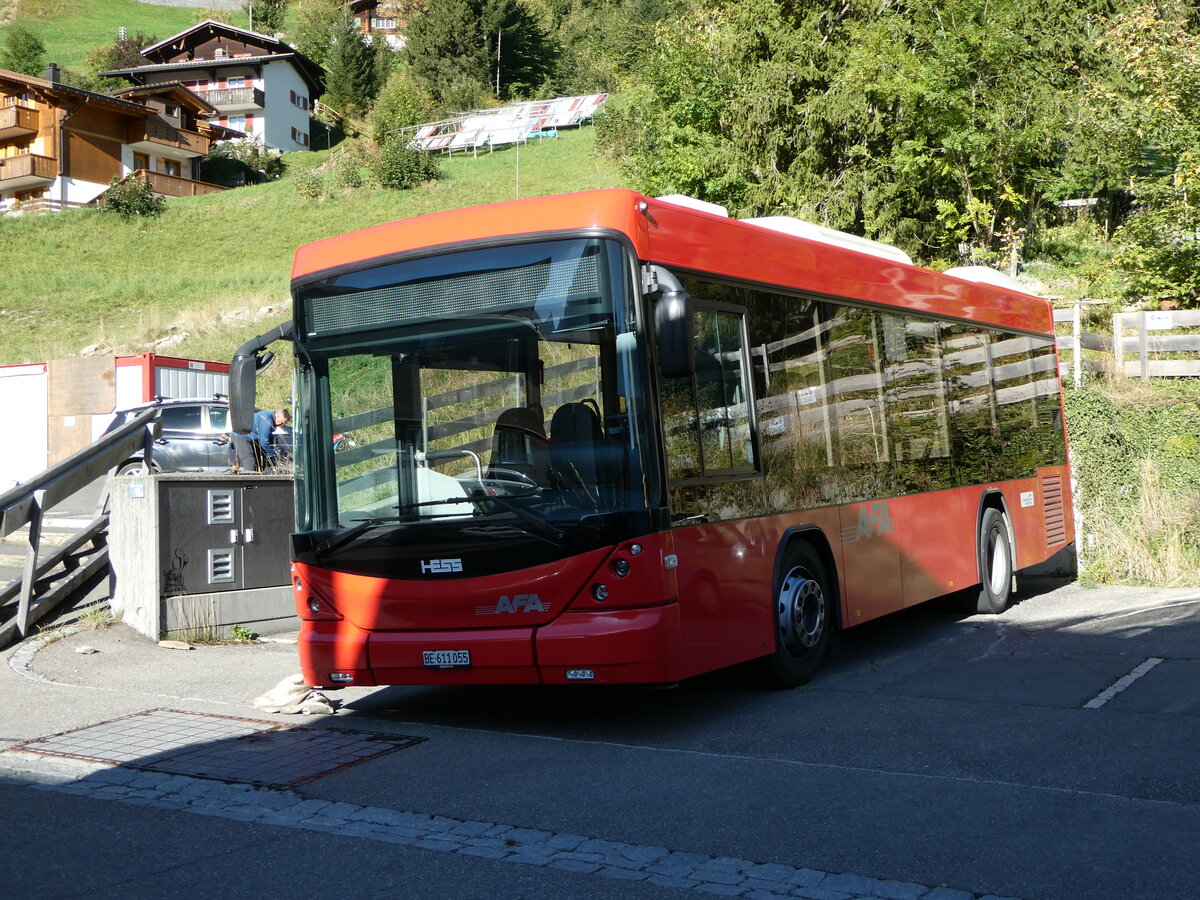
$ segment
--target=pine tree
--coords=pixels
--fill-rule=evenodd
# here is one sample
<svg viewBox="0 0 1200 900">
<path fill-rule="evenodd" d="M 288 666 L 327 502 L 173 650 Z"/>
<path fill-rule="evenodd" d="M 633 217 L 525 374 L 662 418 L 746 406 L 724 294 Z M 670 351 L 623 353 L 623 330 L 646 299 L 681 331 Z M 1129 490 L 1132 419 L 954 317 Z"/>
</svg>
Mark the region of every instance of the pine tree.
<svg viewBox="0 0 1200 900">
<path fill-rule="evenodd" d="M 352 18 L 348 14 L 343 16 L 334 33 L 333 40 L 325 59 L 326 73 L 326 89 L 321 102 L 343 116 L 357 116 L 367 112 L 379 91 L 377 53 L 358 31 Z"/>
<path fill-rule="evenodd" d="M 558 51 L 536 18 L 516 0 L 446 0 L 430 4 L 411 21 L 405 51 L 415 76 L 423 82 L 440 107 L 447 111 L 459 111 L 476 106 L 491 91 L 502 99 L 528 95 L 539 87 L 552 72 Z"/>
</svg>

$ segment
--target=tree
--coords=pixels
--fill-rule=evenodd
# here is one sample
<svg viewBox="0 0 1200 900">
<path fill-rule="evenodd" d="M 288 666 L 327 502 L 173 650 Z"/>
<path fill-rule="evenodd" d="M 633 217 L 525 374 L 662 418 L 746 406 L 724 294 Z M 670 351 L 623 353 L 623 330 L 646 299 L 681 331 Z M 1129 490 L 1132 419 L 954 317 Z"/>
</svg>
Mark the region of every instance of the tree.
<svg viewBox="0 0 1200 900">
<path fill-rule="evenodd" d="M 430 121 L 433 115 L 433 100 L 407 70 L 394 70 L 389 76 L 378 96 L 371 115 L 371 137 L 378 144 L 383 144 L 390 136 L 410 134 L 413 127 Z"/>
<path fill-rule="evenodd" d="M 17 24 L 10 27 L 0 50 L 0 67 L 29 76 L 39 77 L 43 75 L 45 67 L 44 58 L 45 46 L 38 34 L 24 25 Z"/>
<path fill-rule="evenodd" d="M 289 0 L 244 0 L 243 8 L 249 17 L 252 29 L 262 34 L 274 34 L 282 28 Z"/>
<path fill-rule="evenodd" d="M 410 22 L 405 52 L 414 75 L 424 83 L 440 108 L 446 111 L 469 109 L 490 92 L 503 99 L 530 95 L 551 75 L 558 51 L 533 14 L 515 0 L 446 0 L 428 5 Z"/>
<path fill-rule="evenodd" d="M 739 215 L 788 213 L 898 244 L 925 258 L 967 255 L 992 261 L 1030 226 L 1058 185 L 1058 163 L 1072 137 L 1073 103 L 1083 84 L 1081 75 L 1096 66 L 1095 30 L 1115 0 L 1016 0 L 1002 5 L 981 0 L 910 0 L 904 3 L 850 0 L 833 7 L 817 0 L 781 4 L 768 0 L 733 0 L 718 7 L 699 8 L 676 23 L 658 28 L 625 107 L 611 110 L 604 140 L 626 151 L 633 183 L 655 193 L 681 191 L 724 203 Z"/>
<path fill-rule="evenodd" d="M 347 8 L 343 0 L 305 0 L 297 9 L 297 19 L 292 42 L 295 48 L 318 64 L 324 66 L 338 29 L 347 15 Z"/>
<path fill-rule="evenodd" d="M 1093 82 L 1087 107 L 1102 146 L 1094 153 L 1103 174 L 1131 172 L 1127 184 L 1136 201 L 1131 216 L 1114 234 L 1117 266 L 1127 278 L 1127 297 L 1149 305 L 1200 307 L 1200 56 L 1200 37 L 1190 5 L 1176 1 L 1136 7 L 1110 19 L 1103 47 L 1110 55 L 1111 68 L 1107 78 Z"/>
<path fill-rule="evenodd" d="M 325 60 L 326 73 L 325 86 L 322 102 L 344 117 L 361 115 L 369 109 L 379 90 L 379 68 L 376 51 L 358 31 L 352 18 L 346 13 L 339 22 Z"/>
<path fill-rule="evenodd" d="M 658 23 L 679 13 L 684 0 L 625 0 L 615 3 L 610 0 L 525 0 L 527 6 L 537 17 L 543 29 L 560 49 L 549 85 L 551 93 L 570 94 L 618 90 L 624 74 L 638 67 Z"/>
<path fill-rule="evenodd" d="M 137 31 L 134 35 L 116 39 L 110 44 L 98 47 L 88 52 L 85 58 L 85 70 L 82 76 L 87 83 L 75 85 L 99 92 L 127 86 L 127 82 L 118 78 L 105 78 L 99 73 L 143 65 L 147 62 L 141 54 L 142 50 L 158 42 L 157 37 Z"/>
</svg>

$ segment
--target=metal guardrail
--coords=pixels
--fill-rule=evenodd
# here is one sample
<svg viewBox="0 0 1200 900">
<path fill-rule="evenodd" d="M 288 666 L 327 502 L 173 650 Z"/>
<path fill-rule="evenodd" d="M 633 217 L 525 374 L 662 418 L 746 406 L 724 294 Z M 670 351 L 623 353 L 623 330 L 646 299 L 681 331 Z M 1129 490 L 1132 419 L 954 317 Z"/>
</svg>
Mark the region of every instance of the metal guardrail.
<svg viewBox="0 0 1200 900">
<path fill-rule="evenodd" d="M 136 449 L 142 449 L 148 465 L 154 442 L 162 429 L 155 409 L 147 409 L 116 430 L 25 483 L 0 494 L 0 538 L 28 525 L 26 558 L 22 575 L 0 590 L 0 647 L 28 634 L 29 627 L 69 596 L 73 591 L 107 565 L 108 555 L 104 540 L 109 518 L 102 511 L 107 499 L 107 487 L 102 495 L 96 517 L 49 557 L 39 560 L 42 526 L 47 511 L 99 478 L 109 474 Z M 65 578 L 56 579 L 52 588 L 38 592 L 44 577 L 61 564 L 69 570 Z M 94 548 L 86 565 L 75 565 L 75 556 L 90 541 Z"/>
</svg>

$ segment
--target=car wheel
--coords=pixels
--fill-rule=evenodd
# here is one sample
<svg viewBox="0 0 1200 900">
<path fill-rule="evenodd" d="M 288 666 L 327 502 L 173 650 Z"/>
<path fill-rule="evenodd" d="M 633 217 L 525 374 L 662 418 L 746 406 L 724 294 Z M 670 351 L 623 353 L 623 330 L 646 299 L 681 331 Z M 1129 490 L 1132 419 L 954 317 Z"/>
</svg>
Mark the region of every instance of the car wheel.
<svg viewBox="0 0 1200 900">
<path fill-rule="evenodd" d="M 148 474 L 144 460 L 138 459 L 132 459 L 126 461 L 117 467 L 115 474 L 121 476 L 140 476 Z M 152 465 L 149 474 L 153 474 L 156 470 Z"/>
</svg>

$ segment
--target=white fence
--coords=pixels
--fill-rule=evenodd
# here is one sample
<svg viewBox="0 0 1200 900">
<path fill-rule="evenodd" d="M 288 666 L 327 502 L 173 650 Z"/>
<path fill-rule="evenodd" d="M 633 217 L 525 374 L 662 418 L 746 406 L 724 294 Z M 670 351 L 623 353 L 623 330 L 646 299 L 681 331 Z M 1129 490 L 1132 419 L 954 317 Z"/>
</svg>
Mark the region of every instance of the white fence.
<svg viewBox="0 0 1200 900">
<path fill-rule="evenodd" d="M 1200 333 L 1179 333 L 1184 329 L 1200 328 L 1200 311 L 1145 311 L 1115 314 L 1112 318 L 1112 336 L 1082 331 L 1083 305 L 1077 304 L 1069 308 L 1054 310 L 1055 323 L 1071 323 L 1071 334 L 1058 337 L 1060 373 L 1063 377 L 1071 376 L 1076 386 L 1081 384 L 1083 372 L 1117 373 L 1147 381 L 1152 377 L 1200 377 Z M 1084 350 L 1098 352 L 1101 357 L 1084 358 Z"/>
</svg>

